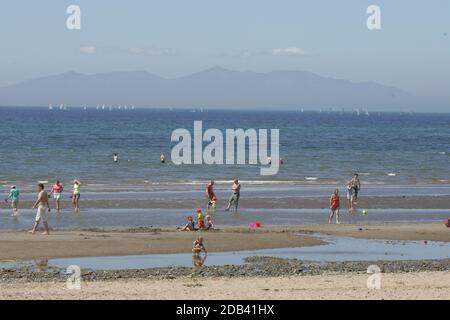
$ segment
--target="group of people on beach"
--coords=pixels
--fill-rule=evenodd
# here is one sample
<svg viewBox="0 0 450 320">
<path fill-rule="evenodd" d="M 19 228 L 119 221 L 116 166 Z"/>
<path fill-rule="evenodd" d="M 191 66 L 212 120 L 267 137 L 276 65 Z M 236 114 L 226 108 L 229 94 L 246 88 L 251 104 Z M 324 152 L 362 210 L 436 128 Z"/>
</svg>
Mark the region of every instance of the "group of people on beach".
<svg viewBox="0 0 450 320">
<path fill-rule="evenodd" d="M 355 211 L 357 206 L 358 195 L 361 188 L 361 183 L 359 177 L 359 175 L 355 173 L 351 179 L 347 184 L 347 200 L 349 213 Z M 340 189 L 336 188 L 330 198 L 330 213 L 328 223 L 331 224 L 334 216 L 336 217 L 336 224 L 340 224 L 339 217 L 340 219 L 340 197 L 339 190 Z"/>
<path fill-rule="evenodd" d="M 37 228 L 42 221 L 45 230 L 44 234 L 48 235 L 49 231 L 46 213 L 50 213 L 51 209 L 49 200 L 53 194 L 57 214 L 59 214 L 61 209 L 61 201 L 64 188 L 61 182 L 58 179 L 53 185 L 50 194 L 48 194 L 43 183 L 37 183 L 37 198 L 32 207 L 32 209 L 37 209 L 34 225 L 29 232 L 33 234 L 35 233 Z M 12 216 L 17 217 L 18 216 L 20 192 L 18 186 L 12 185 L 8 196 L 5 200 L 6 203 L 11 202 L 11 207 L 13 211 Z M 71 196 L 73 206 L 77 213 L 79 210 L 79 202 L 81 194 L 81 184 L 79 180 L 74 180 L 73 189 Z"/>
</svg>

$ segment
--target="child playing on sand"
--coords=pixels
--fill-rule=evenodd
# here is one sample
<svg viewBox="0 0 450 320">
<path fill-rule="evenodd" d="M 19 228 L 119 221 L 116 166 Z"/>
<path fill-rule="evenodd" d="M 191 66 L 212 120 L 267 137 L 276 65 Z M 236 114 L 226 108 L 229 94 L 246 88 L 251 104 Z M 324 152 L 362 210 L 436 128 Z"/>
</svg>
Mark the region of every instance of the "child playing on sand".
<svg viewBox="0 0 450 320">
<path fill-rule="evenodd" d="M 333 216 L 336 215 L 336 224 L 340 224 L 339 219 L 340 200 L 339 195 L 339 190 L 337 189 L 336 188 L 334 192 L 331 196 L 330 201 L 330 214 L 328 223 L 331 224 L 332 222 Z"/>
<path fill-rule="evenodd" d="M 199 255 L 203 250 L 207 255 L 207 251 L 203 243 L 203 239 L 204 238 L 200 237 L 198 239 L 193 242 L 193 246 L 192 251 L 194 255 Z"/>
<path fill-rule="evenodd" d="M 206 219 L 205 229 L 208 230 L 214 230 L 214 225 L 212 219 L 213 218 L 209 215 L 206 215 L 205 219 Z"/>
<path fill-rule="evenodd" d="M 204 216 L 201 209 L 199 208 L 197 208 L 197 227 L 200 231 L 201 230 L 205 229 L 204 218 Z"/>
<path fill-rule="evenodd" d="M 187 219 L 187 224 L 182 228 L 179 227 L 178 230 L 181 231 L 196 231 L 195 226 L 195 222 L 194 224 L 193 218 L 192 216 L 188 216 Z"/>
</svg>

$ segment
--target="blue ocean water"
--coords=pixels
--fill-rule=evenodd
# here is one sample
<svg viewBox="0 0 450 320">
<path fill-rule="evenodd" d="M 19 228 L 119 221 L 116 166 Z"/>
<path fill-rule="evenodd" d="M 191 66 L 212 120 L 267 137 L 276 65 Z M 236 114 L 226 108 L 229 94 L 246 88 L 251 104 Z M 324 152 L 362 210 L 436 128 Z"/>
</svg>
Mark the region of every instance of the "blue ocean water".
<svg viewBox="0 0 450 320">
<path fill-rule="evenodd" d="M 227 111 L 155 110 L 140 109 L 130 110 L 103 110 L 76 108 L 65 110 L 42 108 L 19 108 L 1 107 L 0 112 L 0 187 L 5 188 L 11 184 L 21 185 L 23 189 L 31 188 L 37 181 L 52 181 L 58 178 L 67 184 L 75 178 L 81 180 L 87 188 L 98 190 L 106 188 L 125 190 L 136 188 L 151 189 L 160 186 L 182 186 L 200 184 L 209 179 L 228 181 L 234 177 L 238 177 L 249 185 L 306 184 L 343 184 L 355 172 L 360 172 L 363 184 L 414 185 L 447 184 L 450 178 L 450 114 L 425 114 L 375 113 L 368 115 L 350 113 L 328 112 Z M 188 165 L 176 166 L 170 162 L 170 151 L 175 144 L 170 141 L 172 130 L 184 127 L 192 132 L 194 120 L 202 120 L 204 129 L 215 128 L 222 130 L 237 128 L 247 129 L 252 128 L 280 129 L 281 155 L 285 162 L 276 176 L 261 176 L 259 166 L 249 165 Z M 168 155 L 169 161 L 164 166 L 158 161 L 161 151 Z M 119 155 L 119 163 L 113 164 L 112 156 L 116 151 Z M 318 179 L 311 182 L 311 176 Z"/>
</svg>

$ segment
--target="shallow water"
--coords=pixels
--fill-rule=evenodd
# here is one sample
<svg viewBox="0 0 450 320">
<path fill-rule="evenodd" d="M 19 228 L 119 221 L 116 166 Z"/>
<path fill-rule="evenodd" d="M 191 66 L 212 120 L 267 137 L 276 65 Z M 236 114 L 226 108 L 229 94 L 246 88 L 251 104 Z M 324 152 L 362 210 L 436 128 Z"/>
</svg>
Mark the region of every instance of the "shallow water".
<svg viewBox="0 0 450 320">
<path fill-rule="evenodd" d="M 176 226 L 184 225 L 187 215 L 195 216 L 194 212 L 182 209 L 83 209 L 75 215 L 72 210 L 63 211 L 59 216 L 54 213 L 47 215 L 50 227 L 57 230 L 66 229 L 113 228 L 117 229 L 146 226 L 176 228 Z M 219 211 L 212 216 L 216 227 L 227 226 L 248 226 L 251 221 L 260 221 L 264 225 L 284 225 L 307 224 L 327 223 L 329 211 L 325 209 L 243 209 L 236 214 Z M 373 223 L 398 222 L 442 222 L 450 216 L 448 210 L 434 209 L 370 209 L 367 215 L 363 215 L 361 210 L 351 214 L 344 211 L 341 215 L 342 223 L 358 224 Z M 10 217 L 10 210 L 0 208 L 0 230 L 25 230 L 31 227 L 34 221 L 35 210 L 20 210 L 17 218 Z"/>
<path fill-rule="evenodd" d="M 450 243 L 443 242 L 405 241 L 393 241 L 360 239 L 345 237 L 320 236 L 327 244 L 318 246 L 295 248 L 288 248 L 230 252 L 209 253 L 203 263 L 208 266 L 225 265 L 238 265 L 243 264 L 245 258 L 255 256 L 266 256 L 291 259 L 297 259 L 307 262 L 369 261 L 386 260 L 426 260 L 450 258 Z M 22 266 L 35 266 L 37 262 L 41 268 L 43 264 L 48 267 L 66 268 L 71 265 L 76 265 L 83 269 L 111 270 L 128 269 L 143 269 L 147 268 L 179 266 L 192 267 L 194 262 L 192 254 L 150 254 L 152 255 L 132 256 L 98 257 L 52 259 L 47 261 L 27 262 L 6 262 L 0 263 L 0 268 L 16 268 Z"/>
<path fill-rule="evenodd" d="M 193 182 L 189 185 L 185 184 L 160 184 L 156 186 L 140 187 L 133 187 L 132 185 L 128 191 L 116 190 L 113 187 L 105 185 L 84 185 L 82 190 L 91 190 L 82 193 L 82 200 L 168 200 L 175 199 L 179 200 L 188 199 L 203 199 L 204 193 L 203 189 L 205 182 Z M 240 182 L 243 186 L 242 193 L 243 197 L 254 199 L 267 198 L 285 198 L 289 197 L 306 198 L 328 198 L 337 185 L 312 183 L 308 185 L 291 183 L 293 184 L 282 183 L 266 182 L 259 184 L 248 184 L 245 180 Z M 440 196 L 450 196 L 450 185 L 363 185 L 363 189 L 361 194 L 365 197 L 384 197 L 393 196 L 402 197 L 425 196 L 429 197 Z M 219 198 L 228 198 L 230 191 L 230 181 L 216 182 L 215 192 Z M 35 200 L 36 192 L 24 191 L 21 194 L 21 200 Z M 63 193 L 63 199 L 69 200 L 70 194 L 70 188 L 67 192 Z M 345 194 L 345 188 L 341 185 L 341 192 L 344 197 Z"/>
</svg>

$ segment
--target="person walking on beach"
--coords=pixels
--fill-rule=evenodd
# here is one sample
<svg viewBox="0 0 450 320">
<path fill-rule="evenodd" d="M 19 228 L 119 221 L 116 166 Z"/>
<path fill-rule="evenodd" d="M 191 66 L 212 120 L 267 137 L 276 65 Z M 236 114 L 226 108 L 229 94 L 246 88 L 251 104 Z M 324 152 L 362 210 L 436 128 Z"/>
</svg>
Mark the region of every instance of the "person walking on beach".
<svg viewBox="0 0 450 320">
<path fill-rule="evenodd" d="M 215 200 L 213 199 L 216 198 L 213 188 L 215 183 L 212 179 L 206 186 L 205 190 L 206 202 L 206 206 L 208 210 L 210 206 L 210 204 L 211 202 Z"/>
<path fill-rule="evenodd" d="M 51 193 L 53 194 L 53 197 L 55 201 L 57 213 L 61 212 L 60 211 L 60 205 L 61 195 L 63 190 L 63 186 L 59 180 L 58 179 L 52 187 Z"/>
<path fill-rule="evenodd" d="M 335 189 L 334 193 L 331 195 L 330 202 L 330 214 L 328 222 L 330 225 L 332 222 L 333 216 L 336 215 L 336 224 L 340 224 L 339 218 L 340 202 L 339 189 Z"/>
<path fill-rule="evenodd" d="M 77 211 L 79 210 L 79 201 L 81 193 L 81 184 L 78 180 L 74 180 L 73 190 L 72 197 L 72 203 L 76 212 Z"/>
<path fill-rule="evenodd" d="M 48 199 L 49 199 L 47 192 L 46 192 L 43 184 L 39 183 L 37 189 L 38 187 L 38 196 L 36 201 L 32 208 L 32 209 L 36 209 L 37 207 L 37 212 L 34 225 L 31 231 L 28 231 L 32 234 L 35 234 L 36 230 L 42 220 L 43 223 L 45 228 L 44 235 L 49 235 L 49 230 L 46 216 L 46 212 L 47 208 L 49 213 L 51 210 Z"/>
<path fill-rule="evenodd" d="M 8 198 L 5 199 L 5 202 L 11 201 L 11 206 L 13 211 L 12 216 L 14 216 L 14 217 L 18 215 L 18 209 L 20 192 L 18 188 L 17 187 L 13 185 L 10 190 Z"/>
<path fill-rule="evenodd" d="M 237 212 L 240 195 L 241 186 L 238 180 L 239 179 L 235 179 L 231 188 L 232 189 L 232 193 L 229 199 L 226 211 L 229 211 L 232 204 L 233 205 L 234 204 L 235 209 L 235 213 Z"/>
</svg>

